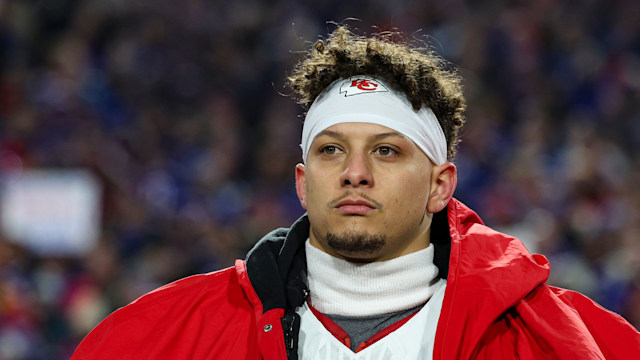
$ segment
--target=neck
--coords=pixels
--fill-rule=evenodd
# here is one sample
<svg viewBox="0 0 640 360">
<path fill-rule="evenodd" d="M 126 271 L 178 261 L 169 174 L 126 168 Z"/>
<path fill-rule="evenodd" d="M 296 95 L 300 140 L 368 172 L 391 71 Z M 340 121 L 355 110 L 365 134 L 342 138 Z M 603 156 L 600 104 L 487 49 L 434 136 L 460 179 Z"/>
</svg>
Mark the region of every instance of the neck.
<svg viewBox="0 0 640 360">
<path fill-rule="evenodd" d="M 438 269 L 433 263 L 434 249 L 433 244 L 421 250 L 389 260 L 366 263 L 355 263 L 332 256 L 313 246 L 307 241 L 306 252 L 311 305 L 324 314 L 351 316 L 368 316 L 377 315 L 410 309 L 425 303 L 433 294 L 437 281 Z"/>
</svg>

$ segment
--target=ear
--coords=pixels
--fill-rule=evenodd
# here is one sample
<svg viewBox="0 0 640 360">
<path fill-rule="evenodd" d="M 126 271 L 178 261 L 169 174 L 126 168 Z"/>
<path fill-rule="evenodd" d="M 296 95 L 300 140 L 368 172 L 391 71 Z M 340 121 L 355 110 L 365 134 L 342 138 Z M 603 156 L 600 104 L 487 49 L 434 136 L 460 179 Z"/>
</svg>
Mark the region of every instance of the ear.
<svg viewBox="0 0 640 360">
<path fill-rule="evenodd" d="M 301 205 L 306 211 L 307 209 L 306 194 L 306 190 L 305 165 L 300 163 L 296 165 L 295 175 L 296 183 L 296 191 Z"/>
<path fill-rule="evenodd" d="M 437 213 L 445 208 L 452 197 L 457 185 L 457 170 L 454 164 L 450 162 L 443 163 L 445 164 L 434 166 L 432 173 L 432 178 L 429 198 L 427 204 L 427 211 L 430 213 Z"/>
</svg>

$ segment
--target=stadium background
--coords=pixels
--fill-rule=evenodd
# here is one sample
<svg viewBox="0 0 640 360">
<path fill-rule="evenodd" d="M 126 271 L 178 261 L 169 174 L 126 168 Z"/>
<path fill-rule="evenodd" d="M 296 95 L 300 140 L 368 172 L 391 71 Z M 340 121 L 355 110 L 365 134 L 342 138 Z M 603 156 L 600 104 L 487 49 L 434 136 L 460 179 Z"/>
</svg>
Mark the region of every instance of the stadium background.
<svg viewBox="0 0 640 360">
<path fill-rule="evenodd" d="M 367 33 L 396 28 L 419 40 L 461 68 L 468 105 L 468 122 L 456 161 L 461 176 L 456 196 L 477 211 L 488 224 L 523 239 L 530 249 L 547 255 L 552 266 L 550 283 L 581 291 L 640 326 L 640 23 L 640 2 L 628 0 L 567 2 L 557 1 L 320 1 L 152 1 L 0 0 L 0 172 L 4 175 L 34 169 L 89 169 L 103 188 L 101 226 L 97 247 L 82 256 L 41 256 L 0 233 L 0 359 L 66 359 L 89 329 L 114 309 L 163 284 L 188 275 L 229 266 L 263 234 L 276 227 L 287 226 L 302 213 L 294 193 L 293 168 L 299 160 L 300 108 L 285 95 L 284 78 L 302 50 L 336 27 L 326 21 L 358 17 L 349 25 Z"/>
</svg>

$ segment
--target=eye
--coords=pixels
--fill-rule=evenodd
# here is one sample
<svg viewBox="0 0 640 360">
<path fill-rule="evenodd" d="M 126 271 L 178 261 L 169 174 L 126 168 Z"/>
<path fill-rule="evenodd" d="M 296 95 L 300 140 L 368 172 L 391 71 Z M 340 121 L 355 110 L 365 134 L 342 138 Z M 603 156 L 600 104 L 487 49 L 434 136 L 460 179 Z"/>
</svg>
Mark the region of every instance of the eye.
<svg viewBox="0 0 640 360">
<path fill-rule="evenodd" d="M 341 149 L 336 146 L 332 145 L 329 145 L 322 147 L 320 150 L 321 153 L 327 155 L 332 155 L 336 154 L 341 153 Z"/>
<path fill-rule="evenodd" d="M 393 149 L 391 147 L 385 146 L 380 146 L 373 152 L 383 157 L 389 157 L 394 155 L 398 153 Z"/>
</svg>

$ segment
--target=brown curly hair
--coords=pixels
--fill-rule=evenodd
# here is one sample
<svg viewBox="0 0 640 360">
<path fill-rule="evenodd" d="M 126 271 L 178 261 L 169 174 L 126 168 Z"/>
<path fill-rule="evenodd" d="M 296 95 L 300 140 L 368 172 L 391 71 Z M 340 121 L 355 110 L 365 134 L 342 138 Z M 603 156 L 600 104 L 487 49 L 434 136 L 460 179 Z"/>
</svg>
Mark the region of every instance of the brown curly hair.
<svg viewBox="0 0 640 360">
<path fill-rule="evenodd" d="M 396 40 L 402 35 L 396 32 L 388 32 L 375 34 L 370 37 L 358 36 L 351 31 L 343 24 L 330 33 L 326 41 L 318 40 L 306 54 L 307 56 L 297 64 L 288 79 L 288 85 L 292 88 L 298 103 L 308 110 L 315 99 L 326 87 L 336 80 L 356 75 L 370 75 L 384 80 L 397 90 L 406 94 L 414 109 L 418 110 L 423 107 L 430 107 L 437 117 L 446 137 L 448 149 L 447 153 L 450 160 L 455 156 L 458 142 L 458 131 L 465 122 L 464 113 L 466 105 L 462 92 L 460 76 L 453 70 L 448 70 L 449 64 L 429 50 L 419 47 L 412 47 L 406 40 Z"/>
</svg>

